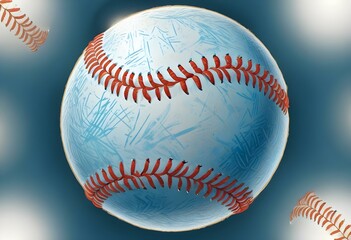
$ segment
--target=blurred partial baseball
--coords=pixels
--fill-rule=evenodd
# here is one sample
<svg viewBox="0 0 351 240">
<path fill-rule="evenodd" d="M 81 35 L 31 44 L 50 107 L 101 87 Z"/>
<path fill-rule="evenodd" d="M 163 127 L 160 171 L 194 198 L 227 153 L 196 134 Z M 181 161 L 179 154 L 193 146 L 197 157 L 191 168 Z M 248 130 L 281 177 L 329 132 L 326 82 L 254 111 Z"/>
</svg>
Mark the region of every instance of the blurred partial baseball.
<svg viewBox="0 0 351 240">
<path fill-rule="evenodd" d="M 61 120 L 62 139 L 68 161 L 75 175 L 92 204 L 125 221 L 143 228 L 162 231 L 183 231 L 201 228 L 218 222 L 230 216 L 247 210 L 253 201 L 267 185 L 279 165 L 287 142 L 289 121 L 288 111 L 289 103 L 287 88 L 280 70 L 270 53 L 254 35 L 234 20 L 210 10 L 185 6 L 166 6 L 137 13 L 120 21 L 106 31 L 96 36 L 89 44 L 77 62 L 68 81 L 62 103 Z"/>
<path fill-rule="evenodd" d="M 337 210 L 326 202 L 318 197 L 314 192 L 307 192 L 297 203 L 293 209 L 290 216 L 290 222 L 294 221 L 298 217 L 305 218 L 314 223 L 314 225 L 320 227 L 324 232 L 318 231 L 305 223 L 304 225 L 304 229 L 300 229 L 298 238 L 300 239 L 304 238 L 313 239 L 324 239 L 347 240 L 351 240 L 351 225 L 348 218 L 345 218 L 342 213 Z M 348 211 L 349 205 L 349 199 L 345 198 L 347 204 L 342 204 L 339 206 L 345 206 Z M 333 197 L 335 201 L 340 203 L 340 199 L 338 199 L 335 194 Z M 350 210 L 346 213 L 349 214 Z M 335 192 L 334 190 L 329 192 Z"/>
<path fill-rule="evenodd" d="M 38 50 L 40 46 L 44 44 L 46 40 L 48 35 L 48 31 L 40 29 L 39 27 L 35 25 L 31 19 L 26 14 L 21 11 L 20 7 L 11 0 L 0 0 L 0 21 L 15 35 L 34 52 Z"/>
</svg>

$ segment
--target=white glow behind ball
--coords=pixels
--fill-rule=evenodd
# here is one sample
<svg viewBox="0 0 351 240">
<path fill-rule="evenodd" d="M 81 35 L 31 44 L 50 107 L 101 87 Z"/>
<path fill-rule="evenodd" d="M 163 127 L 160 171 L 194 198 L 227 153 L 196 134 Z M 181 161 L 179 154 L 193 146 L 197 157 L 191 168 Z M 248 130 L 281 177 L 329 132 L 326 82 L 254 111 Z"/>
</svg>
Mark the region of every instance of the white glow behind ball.
<svg viewBox="0 0 351 240">
<path fill-rule="evenodd" d="M 300 38 L 303 42 L 303 46 L 307 46 L 309 50 L 313 49 L 318 50 L 319 53 L 328 53 L 328 57 L 335 55 L 339 56 L 340 52 L 348 52 L 351 39 L 351 28 L 350 30 L 351 17 L 350 13 L 351 7 L 351 2 L 347 0 L 312 0 L 308 1 L 300 0 L 294 0 L 296 1 L 283 2 L 283 11 L 284 17 L 282 17 L 283 21 L 288 20 L 287 24 L 291 26 L 288 29 L 293 31 L 294 36 Z"/>
<path fill-rule="evenodd" d="M 43 204 L 41 205 L 26 196 L 23 193 L 19 194 L 8 193 L 12 191 L 9 190 L 6 197 L 1 195 L 0 200 L 0 240 L 53 240 L 60 239 L 57 229 L 60 226 L 53 224 L 52 218 L 43 207 Z"/>
<path fill-rule="evenodd" d="M 97 36 L 88 46 L 74 68 L 67 85 L 62 105 L 61 122 L 62 138 L 68 160 L 77 178 L 84 188 L 86 195 L 94 205 L 127 222 L 145 228 L 164 231 L 181 231 L 204 227 L 246 210 L 251 203 L 268 183 L 279 164 L 287 141 L 289 118 L 287 113 L 289 105 L 284 79 L 276 63 L 268 51 L 256 37 L 236 22 L 220 14 L 203 9 L 183 6 L 174 6 L 151 9 L 131 16 L 119 22 L 104 33 Z"/>
</svg>

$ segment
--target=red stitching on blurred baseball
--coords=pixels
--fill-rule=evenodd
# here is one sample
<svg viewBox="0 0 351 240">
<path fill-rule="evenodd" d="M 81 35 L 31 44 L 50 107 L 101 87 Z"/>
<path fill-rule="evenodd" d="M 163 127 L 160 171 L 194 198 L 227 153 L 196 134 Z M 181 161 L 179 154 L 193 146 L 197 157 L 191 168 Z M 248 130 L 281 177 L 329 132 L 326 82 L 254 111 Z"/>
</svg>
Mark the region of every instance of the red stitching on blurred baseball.
<svg viewBox="0 0 351 240">
<path fill-rule="evenodd" d="M 228 71 L 233 70 L 236 75 L 236 80 L 240 85 L 242 73 L 244 76 L 246 86 L 251 81 L 253 89 L 258 85 L 259 92 L 263 91 L 265 95 L 269 93 L 268 98 L 273 100 L 286 115 L 289 107 L 289 99 L 286 92 L 280 85 L 276 79 L 266 70 L 259 76 L 261 69 L 260 64 L 256 64 L 254 70 L 252 60 L 247 61 L 247 67 L 243 66 L 243 61 L 241 57 L 236 57 L 236 66 L 232 62 L 232 57 L 228 53 L 224 58 L 225 65 L 221 63 L 221 59 L 215 55 L 212 57 L 216 67 L 208 67 L 208 58 L 202 56 L 202 68 L 196 64 L 193 60 L 188 61 L 194 73 L 188 71 L 181 65 L 177 66 L 184 76 L 179 76 L 170 68 L 166 69 L 172 79 L 167 79 L 158 71 L 156 76 L 160 80 L 162 84 L 154 82 L 154 76 L 150 73 L 146 74 L 150 86 L 146 86 L 142 73 L 136 74 L 133 72 L 129 74 L 129 70 L 125 70 L 122 75 L 123 66 L 118 66 L 109 59 L 106 53 L 103 49 L 103 33 L 101 33 L 90 42 L 85 50 L 84 57 L 86 68 L 94 78 L 97 74 L 99 85 L 104 79 L 104 86 L 106 90 L 111 81 L 111 92 L 115 92 L 119 96 L 122 87 L 124 87 L 123 96 L 127 100 L 131 90 L 133 100 L 137 102 L 138 91 L 142 91 L 142 95 L 151 103 L 150 91 L 154 91 L 157 98 L 161 101 L 161 90 L 162 88 L 168 98 L 171 98 L 170 86 L 171 87 L 179 83 L 184 93 L 189 94 L 187 85 L 187 81 L 190 79 L 194 81 L 198 89 L 202 91 L 202 86 L 199 74 L 208 79 L 214 86 L 215 82 L 215 73 L 222 83 L 225 77 L 229 83 L 233 79 Z M 139 86 L 136 86 L 135 81 L 136 75 Z"/>
<path fill-rule="evenodd" d="M 32 22 L 25 14 L 21 13 L 21 9 L 12 4 L 12 0 L 0 0 L 0 21 L 4 23 L 6 27 L 9 27 L 11 32 L 15 30 L 14 34 L 21 40 L 33 51 L 37 51 L 40 46 L 45 42 L 48 35 L 48 31 L 43 31 Z M 6 5 L 11 4 L 10 7 Z"/>
<path fill-rule="evenodd" d="M 172 169 L 172 159 L 169 159 L 164 169 L 160 170 L 161 159 L 158 158 L 154 166 L 150 166 L 150 161 L 146 158 L 142 172 L 136 171 L 136 160 L 133 159 L 131 165 L 129 174 L 126 172 L 123 162 L 120 162 L 118 169 L 120 174 L 116 173 L 111 166 L 96 173 L 87 180 L 84 186 L 86 196 L 96 207 L 101 208 L 103 203 L 114 193 L 121 193 L 129 190 L 138 189 L 146 189 L 146 181 L 152 188 L 156 189 L 156 183 L 158 183 L 158 187 L 166 187 L 171 188 L 173 184 L 177 185 L 178 190 L 182 190 L 185 186 L 186 191 L 190 192 L 193 188 L 197 196 L 202 190 L 206 190 L 203 197 L 208 197 L 212 194 L 211 200 L 215 200 L 221 204 L 226 206 L 234 214 L 240 213 L 246 210 L 253 201 L 253 198 L 250 196 L 251 192 L 248 187 L 245 187 L 243 183 L 238 184 L 236 179 L 230 180 L 230 176 L 223 177 L 221 173 L 213 175 L 214 169 L 210 169 L 202 175 L 198 177 L 201 167 L 199 164 L 194 170 L 190 171 L 185 161 L 180 162 L 177 166 Z M 163 178 L 161 177 L 166 177 L 166 184 Z M 173 181 L 178 181 L 177 184 Z"/>
<path fill-rule="evenodd" d="M 291 222 L 298 217 L 304 217 L 308 219 L 312 220 L 326 230 L 336 240 L 349 240 L 351 237 L 351 225 L 347 225 L 343 218 L 341 213 L 339 213 L 331 207 L 326 205 L 328 204 L 321 199 L 313 192 L 307 192 L 298 202 L 292 211 L 290 217 L 290 222 Z"/>
</svg>

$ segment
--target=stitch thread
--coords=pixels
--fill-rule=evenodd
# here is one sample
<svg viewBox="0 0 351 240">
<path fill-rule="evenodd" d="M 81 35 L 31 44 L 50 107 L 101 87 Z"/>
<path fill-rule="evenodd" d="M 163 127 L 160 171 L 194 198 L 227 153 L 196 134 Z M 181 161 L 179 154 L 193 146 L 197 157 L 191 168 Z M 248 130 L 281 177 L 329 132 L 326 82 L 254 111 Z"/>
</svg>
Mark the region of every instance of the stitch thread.
<svg viewBox="0 0 351 240">
<path fill-rule="evenodd" d="M 176 184 L 179 191 L 185 189 L 188 193 L 193 189 L 198 196 L 201 191 L 205 192 L 203 196 L 206 197 L 212 196 L 210 200 L 215 200 L 229 209 L 233 214 L 237 214 L 246 210 L 253 201 L 249 188 L 245 187 L 243 183 L 238 184 L 236 179 L 230 180 L 230 176 L 224 177 L 219 173 L 214 175 L 214 168 L 210 169 L 202 175 L 198 175 L 202 165 L 198 165 L 192 170 L 186 165 L 187 161 L 183 161 L 174 167 L 172 159 L 168 159 L 167 163 L 164 169 L 160 169 L 161 159 L 157 159 L 154 165 L 150 167 L 150 160 L 146 158 L 142 172 L 136 171 L 136 160 L 133 158 L 130 168 L 130 173 L 126 172 L 123 162 L 120 162 L 118 169 L 119 173 L 114 170 L 112 166 L 108 166 L 107 170 L 103 169 L 93 175 L 85 182 L 84 187 L 86 197 L 98 208 L 102 208 L 103 202 L 115 193 L 122 193 L 129 190 L 142 189 L 147 189 L 146 182 L 154 189 L 158 187 L 169 188 Z"/>
<path fill-rule="evenodd" d="M 10 27 L 10 32 L 15 31 L 15 35 L 27 45 L 33 52 L 38 50 L 39 47 L 45 42 L 48 35 L 48 31 L 41 31 L 41 29 L 33 24 L 33 23 L 26 14 L 22 14 L 20 8 L 16 7 L 5 7 L 6 4 L 11 4 L 13 0 L 0 0 L 0 17 L 1 15 L 0 21 L 4 23 L 6 27 Z"/>
<path fill-rule="evenodd" d="M 294 208 L 290 216 L 290 223 L 296 218 L 300 216 L 308 218 L 312 220 L 322 227 L 329 231 L 331 236 L 338 234 L 340 237 L 334 239 L 337 240 L 348 240 L 351 236 L 351 225 L 346 225 L 342 231 L 342 229 L 345 223 L 345 220 L 341 220 L 342 214 L 336 214 L 337 211 L 330 207 L 326 206 L 326 202 L 322 201 L 316 194 L 312 192 L 308 192 L 299 200 L 297 204 Z"/>
<path fill-rule="evenodd" d="M 189 94 L 187 83 L 189 79 L 193 80 L 199 90 L 203 90 L 199 75 L 205 77 L 211 84 L 215 85 L 215 74 L 222 84 L 225 79 L 229 82 L 233 81 L 229 69 L 235 72 L 237 82 L 241 85 L 241 77 L 243 74 L 247 87 L 251 81 L 253 89 L 258 85 L 258 89 L 275 102 L 286 115 L 289 107 L 289 99 L 287 93 L 281 87 L 277 80 L 265 69 L 261 75 L 261 67 L 258 63 L 253 68 L 253 61 L 249 60 L 246 67 L 243 65 L 243 61 L 241 57 L 237 57 L 235 66 L 229 53 L 224 58 L 225 65 L 218 56 L 214 55 L 213 60 L 216 67 L 209 67 L 209 60 L 204 56 L 201 58 L 202 66 L 198 66 L 193 60 L 188 61 L 190 66 L 194 72 L 187 71 L 182 65 L 178 64 L 178 69 L 185 76 L 178 76 L 169 66 L 166 71 L 172 79 L 166 79 L 162 73 L 158 71 L 154 77 L 151 73 L 147 73 L 147 82 L 142 73 L 137 74 L 133 72 L 129 73 L 127 68 L 123 73 L 124 66 L 119 66 L 111 60 L 103 49 L 103 40 L 104 34 L 100 33 L 90 42 L 85 50 L 84 59 L 86 68 L 93 78 L 97 76 L 99 85 L 104 80 L 105 91 L 111 81 L 111 93 L 115 92 L 118 97 L 122 90 L 124 97 L 127 101 L 131 90 L 133 100 L 137 103 L 138 92 L 141 92 L 144 98 L 151 103 L 151 99 L 150 92 L 153 90 L 158 100 L 161 100 L 161 91 L 162 89 L 168 98 L 172 98 L 170 88 L 178 83 L 185 94 Z M 154 80 L 155 76 L 162 83 L 156 83 Z"/>
</svg>

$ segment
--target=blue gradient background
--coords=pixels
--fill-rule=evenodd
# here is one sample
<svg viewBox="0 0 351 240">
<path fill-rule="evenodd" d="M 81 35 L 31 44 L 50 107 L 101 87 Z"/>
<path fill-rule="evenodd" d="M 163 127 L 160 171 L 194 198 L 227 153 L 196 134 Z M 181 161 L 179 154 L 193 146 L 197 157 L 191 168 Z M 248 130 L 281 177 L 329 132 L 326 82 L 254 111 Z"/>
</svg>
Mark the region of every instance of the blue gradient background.
<svg viewBox="0 0 351 240">
<path fill-rule="evenodd" d="M 289 214 L 298 199 L 307 191 L 320 189 L 327 185 L 334 185 L 350 192 L 351 173 L 351 147 L 337 131 L 342 112 L 351 104 L 338 99 L 344 90 L 351 87 L 351 47 L 346 47 L 337 52 L 312 49 L 304 44 L 304 38 L 285 21 L 284 4 L 279 1 L 231 1 L 227 0 L 217 1 L 206 0 L 188 1 L 135 1 L 106 0 L 102 1 L 62 0 L 51 11 L 55 12 L 47 43 L 35 54 L 23 49 L 23 54 L 12 56 L 2 53 L 5 46 L 0 46 L 0 116 L 5 113 L 6 106 L 13 108 L 18 119 L 8 126 L 8 136 L 23 131 L 10 146 L 16 154 L 7 155 L 6 165 L 0 165 L 0 197 L 6 196 L 10 192 L 15 191 L 24 193 L 39 203 L 54 222 L 55 234 L 51 239 L 114 239 L 127 240 L 138 239 L 151 240 L 164 239 L 168 240 L 187 239 L 267 239 L 271 240 L 290 239 Z M 231 217 L 223 222 L 204 229 L 189 232 L 175 233 L 163 233 L 140 229 L 119 220 L 96 208 L 86 199 L 65 158 L 60 137 L 59 119 L 61 102 L 65 85 L 76 61 L 90 40 L 99 33 L 110 27 L 117 19 L 137 11 L 156 6 L 182 4 L 204 7 L 229 16 L 251 30 L 264 44 L 270 51 L 280 67 L 286 81 L 291 104 L 290 113 L 290 134 L 286 150 L 279 168 L 267 187 L 245 213 Z"/>
</svg>

